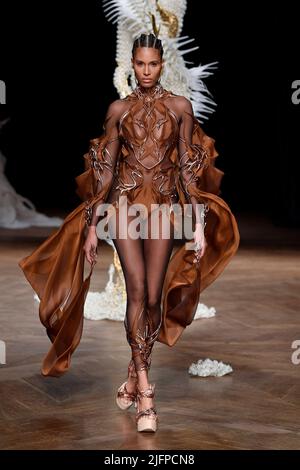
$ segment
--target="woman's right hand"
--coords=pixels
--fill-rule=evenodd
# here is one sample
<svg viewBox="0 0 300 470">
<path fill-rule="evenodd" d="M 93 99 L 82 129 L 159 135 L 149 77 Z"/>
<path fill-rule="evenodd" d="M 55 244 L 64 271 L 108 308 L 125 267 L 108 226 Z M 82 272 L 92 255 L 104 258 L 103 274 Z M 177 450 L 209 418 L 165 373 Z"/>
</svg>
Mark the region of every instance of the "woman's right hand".
<svg viewBox="0 0 300 470">
<path fill-rule="evenodd" d="M 87 260 L 91 265 L 96 263 L 97 259 L 97 254 L 98 238 L 96 232 L 96 227 L 90 226 L 92 227 L 89 227 L 87 235 L 83 249 L 85 251 L 85 255 Z"/>
<path fill-rule="evenodd" d="M 204 233 L 204 228 L 202 223 L 196 223 L 196 226 L 194 234 L 194 240 L 196 247 L 195 254 L 194 263 L 198 263 L 203 256 L 205 252 L 207 245 L 206 239 Z"/>
</svg>

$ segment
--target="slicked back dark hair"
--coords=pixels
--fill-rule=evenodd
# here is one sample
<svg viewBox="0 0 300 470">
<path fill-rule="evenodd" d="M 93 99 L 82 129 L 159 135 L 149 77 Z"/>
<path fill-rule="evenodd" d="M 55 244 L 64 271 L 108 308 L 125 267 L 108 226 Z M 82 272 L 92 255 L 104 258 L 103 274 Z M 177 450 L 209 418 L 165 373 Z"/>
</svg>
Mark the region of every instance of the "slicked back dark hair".
<svg viewBox="0 0 300 470">
<path fill-rule="evenodd" d="M 152 33 L 149 34 L 142 34 L 137 38 L 134 41 L 132 49 L 132 55 L 134 58 L 135 50 L 139 47 L 150 47 L 158 49 L 160 54 L 161 60 L 163 56 L 163 49 L 161 40 L 156 36 Z"/>
</svg>

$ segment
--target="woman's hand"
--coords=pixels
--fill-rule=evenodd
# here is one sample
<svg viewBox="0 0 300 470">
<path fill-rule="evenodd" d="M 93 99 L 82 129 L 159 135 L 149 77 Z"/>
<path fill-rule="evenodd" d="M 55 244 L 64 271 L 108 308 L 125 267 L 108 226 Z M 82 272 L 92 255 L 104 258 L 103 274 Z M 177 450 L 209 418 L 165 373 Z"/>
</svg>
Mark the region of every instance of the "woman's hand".
<svg viewBox="0 0 300 470">
<path fill-rule="evenodd" d="M 88 230 L 87 236 L 83 248 L 84 252 L 85 250 L 85 255 L 87 260 L 91 265 L 96 263 L 97 259 L 97 254 L 98 238 L 96 232 L 96 227 L 92 226 L 90 226 Z"/>
<path fill-rule="evenodd" d="M 207 246 L 207 244 L 204 233 L 204 228 L 202 224 L 203 223 L 196 223 L 194 235 L 194 241 L 196 245 L 195 256 L 194 263 L 198 263 L 204 254 Z"/>
</svg>

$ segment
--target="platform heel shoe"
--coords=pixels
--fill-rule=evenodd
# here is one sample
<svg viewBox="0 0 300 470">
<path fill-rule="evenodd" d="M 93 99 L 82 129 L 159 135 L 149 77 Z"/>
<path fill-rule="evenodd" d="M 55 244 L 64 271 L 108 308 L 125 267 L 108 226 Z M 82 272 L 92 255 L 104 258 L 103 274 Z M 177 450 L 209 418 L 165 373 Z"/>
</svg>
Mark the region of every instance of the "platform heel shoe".
<svg viewBox="0 0 300 470">
<path fill-rule="evenodd" d="M 154 398 L 155 384 L 151 385 L 145 390 L 140 390 L 137 385 L 136 404 L 136 423 L 138 432 L 156 432 L 158 425 L 158 418 L 157 413 L 155 407 L 151 407 L 144 410 L 140 410 L 140 401 L 142 397 Z"/>
<path fill-rule="evenodd" d="M 118 389 L 116 397 L 116 402 L 119 408 L 123 410 L 127 410 L 128 409 L 134 404 L 136 408 L 136 391 L 131 393 L 127 391 L 126 385 L 129 378 L 131 378 L 135 379 L 137 385 L 137 375 L 135 371 L 135 367 L 132 358 L 128 366 L 128 378 Z"/>
</svg>

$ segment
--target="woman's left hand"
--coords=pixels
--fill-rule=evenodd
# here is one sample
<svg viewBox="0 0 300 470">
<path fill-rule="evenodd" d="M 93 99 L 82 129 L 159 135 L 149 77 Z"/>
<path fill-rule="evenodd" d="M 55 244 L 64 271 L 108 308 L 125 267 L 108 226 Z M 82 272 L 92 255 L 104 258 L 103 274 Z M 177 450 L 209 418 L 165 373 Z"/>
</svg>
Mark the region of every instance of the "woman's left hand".
<svg viewBox="0 0 300 470">
<path fill-rule="evenodd" d="M 203 255 L 204 255 L 207 245 L 207 244 L 204 233 L 204 228 L 202 224 L 200 223 L 196 223 L 194 235 L 194 241 L 196 245 L 196 247 L 195 252 L 196 256 L 194 260 L 194 263 L 199 262 Z"/>
</svg>

